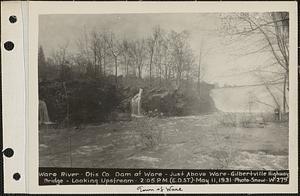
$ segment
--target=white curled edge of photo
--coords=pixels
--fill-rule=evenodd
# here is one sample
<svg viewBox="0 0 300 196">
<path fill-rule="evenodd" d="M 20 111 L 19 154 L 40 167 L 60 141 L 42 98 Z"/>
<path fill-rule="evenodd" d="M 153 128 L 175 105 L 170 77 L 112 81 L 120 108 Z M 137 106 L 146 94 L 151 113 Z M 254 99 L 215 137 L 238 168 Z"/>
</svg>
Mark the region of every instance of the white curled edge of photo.
<svg viewBox="0 0 300 196">
<path fill-rule="evenodd" d="M 26 192 L 26 148 L 25 111 L 25 94 L 26 84 L 25 80 L 24 37 L 24 14 L 22 10 L 24 5 L 20 2 L 1 2 L 1 30 L 2 63 L 1 61 L 2 69 L 2 112 L 3 134 L 3 150 L 10 147 L 14 152 L 12 157 L 7 157 L 3 156 L 4 168 L 4 193 L 22 193 Z M 15 44 L 13 50 L 7 51 L 4 47 L 4 43 L 7 41 L 11 41 Z M 9 19 L 10 16 L 16 16 L 16 22 L 11 23 Z"/>
<path fill-rule="evenodd" d="M 79 185 L 57 186 L 38 186 L 38 168 L 39 164 L 38 149 L 38 73 L 37 69 L 38 39 L 38 17 L 42 14 L 92 14 L 115 13 L 181 13 L 204 12 L 255 12 L 278 11 L 288 11 L 290 14 L 290 38 L 289 42 L 290 46 L 290 92 L 289 101 L 290 105 L 295 106 L 290 108 L 289 129 L 289 161 L 290 181 L 289 185 L 253 184 L 207 185 L 180 185 L 184 192 L 168 192 L 171 193 L 294 193 L 298 191 L 298 132 L 298 105 L 297 58 L 297 2 L 216 2 L 212 3 L 204 2 L 90 2 L 24 2 L 28 7 L 28 33 L 29 37 L 28 42 L 28 63 L 25 71 L 23 66 L 24 53 L 18 44 L 25 43 L 22 39 L 22 26 L 18 27 L 18 31 L 10 32 L 10 30 L 3 32 L 2 37 L 4 41 L 6 36 L 16 35 L 14 51 L 19 51 L 18 56 L 10 56 L 10 52 L 3 52 L 2 60 L 3 66 L 2 72 L 3 80 L 3 103 L 4 147 L 11 147 L 17 150 L 12 158 L 5 158 L 5 192 L 48 193 L 138 193 L 137 185 Z M 7 8 L 2 15 L 11 14 L 7 11 L 11 9 L 16 13 L 20 13 L 20 2 L 5 2 L 2 6 Z M 16 183 L 11 177 L 16 168 L 21 175 L 21 179 Z M 28 108 L 26 105 L 26 122 L 28 122 L 28 127 L 25 123 L 25 101 L 21 98 L 26 94 Z M 3 25 L 9 25 L 3 16 Z M 157 188 L 162 185 L 151 185 L 152 188 Z M 25 93 L 25 84 L 28 89 Z M 19 17 L 18 22 L 23 21 Z M 6 66 L 12 63 L 12 67 Z M 24 134 L 26 126 L 26 137 Z M 26 76 L 28 80 L 24 82 Z M 28 71 L 28 75 L 24 73 Z"/>
</svg>

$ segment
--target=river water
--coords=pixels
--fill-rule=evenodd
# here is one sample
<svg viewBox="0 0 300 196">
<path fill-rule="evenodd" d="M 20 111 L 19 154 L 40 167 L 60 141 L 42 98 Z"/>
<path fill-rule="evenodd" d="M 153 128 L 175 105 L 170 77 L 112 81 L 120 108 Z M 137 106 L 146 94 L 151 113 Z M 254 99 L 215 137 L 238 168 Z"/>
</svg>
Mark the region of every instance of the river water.
<svg viewBox="0 0 300 196">
<path fill-rule="evenodd" d="M 210 95 L 214 101 L 217 109 L 226 112 L 273 112 L 276 107 L 276 104 L 270 93 L 268 91 L 265 86 L 244 86 L 240 87 L 216 88 L 211 90 Z M 282 84 L 271 85 L 270 88 L 279 103 L 282 109 L 283 96 L 282 89 Z M 287 99 L 288 101 L 288 94 Z"/>
</svg>

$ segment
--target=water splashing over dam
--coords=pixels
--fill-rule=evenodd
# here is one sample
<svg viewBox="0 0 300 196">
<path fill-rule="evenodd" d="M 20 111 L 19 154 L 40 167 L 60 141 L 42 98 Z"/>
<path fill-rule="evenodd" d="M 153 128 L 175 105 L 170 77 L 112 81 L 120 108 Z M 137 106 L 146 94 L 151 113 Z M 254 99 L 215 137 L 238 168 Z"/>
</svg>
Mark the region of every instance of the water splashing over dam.
<svg viewBox="0 0 300 196">
<path fill-rule="evenodd" d="M 131 116 L 134 117 L 140 117 L 142 116 L 141 109 L 141 101 L 143 89 L 140 88 L 139 91 L 139 93 L 134 96 L 131 100 Z"/>
</svg>

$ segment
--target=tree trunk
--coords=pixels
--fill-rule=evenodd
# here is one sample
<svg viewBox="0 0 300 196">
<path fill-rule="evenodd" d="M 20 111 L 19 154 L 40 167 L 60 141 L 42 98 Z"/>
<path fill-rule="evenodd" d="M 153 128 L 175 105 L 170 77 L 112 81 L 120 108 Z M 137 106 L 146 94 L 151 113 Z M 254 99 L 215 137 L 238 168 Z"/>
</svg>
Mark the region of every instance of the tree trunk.
<svg viewBox="0 0 300 196">
<path fill-rule="evenodd" d="M 124 59 L 125 67 L 125 73 L 127 77 L 127 60 L 126 55 L 124 55 Z"/>
<path fill-rule="evenodd" d="M 165 66 L 165 79 L 167 82 L 168 77 L 167 79 L 168 75 L 168 69 L 166 64 Z"/>
<path fill-rule="evenodd" d="M 139 65 L 138 68 L 138 77 L 141 79 L 142 78 L 141 73 L 142 75 L 141 70 L 141 65 Z"/>
<path fill-rule="evenodd" d="M 287 113 L 286 112 L 286 83 L 287 77 L 285 73 L 284 78 L 283 93 L 283 114 Z"/>
<path fill-rule="evenodd" d="M 197 89 L 200 90 L 200 79 L 201 65 L 201 53 L 200 51 L 199 58 L 198 72 L 197 81 Z"/>
<path fill-rule="evenodd" d="M 129 67 L 128 69 L 129 65 L 129 61 L 127 64 L 126 62 L 126 76 L 128 76 L 129 70 L 128 71 Z"/>
<path fill-rule="evenodd" d="M 151 87 L 152 82 L 151 84 L 152 76 L 152 65 L 154 50 L 154 48 L 152 48 L 151 51 L 150 62 L 149 66 L 149 70 L 150 74 L 149 72 L 150 85 Z"/>
<path fill-rule="evenodd" d="M 103 63 L 102 58 L 102 53 L 100 49 L 100 55 L 98 56 L 99 66 L 99 74 L 101 78 L 102 76 L 102 68 L 103 64 L 102 61 Z"/>
<path fill-rule="evenodd" d="M 105 74 L 106 66 L 106 59 L 104 55 L 103 57 L 103 76 L 105 76 L 106 72 Z"/>
<path fill-rule="evenodd" d="M 152 57 L 151 55 L 149 69 L 150 69 L 149 72 L 150 86 L 151 86 L 152 70 Z"/>
<path fill-rule="evenodd" d="M 160 57 L 159 64 L 159 84 L 161 84 L 162 74 L 162 70 L 161 59 Z"/>
<path fill-rule="evenodd" d="M 95 73 L 95 79 L 97 76 L 98 69 L 97 66 L 97 55 L 95 47 L 94 50 L 94 73 L 95 71 L 94 75 Z"/>
<path fill-rule="evenodd" d="M 115 81 L 117 87 L 118 81 L 118 70 L 117 57 L 114 58 L 115 62 Z"/>
<path fill-rule="evenodd" d="M 67 88 L 65 82 L 61 83 L 63 84 L 64 93 L 66 98 L 66 125 L 69 129 L 70 116 L 69 101 L 67 90 Z"/>
<path fill-rule="evenodd" d="M 178 74 L 177 77 L 177 86 L 180 87 L 181 83 L 181 78 L 182 74 L 180 70 L 177 74 Z"/>
<path fill-rule="evenodd" d="M 98 61 L 99 63 L 98 72 L 99 70 L 99 75 L 101 78 L 102 74 L 102 58 L 100 57 Z"/>
</svg>

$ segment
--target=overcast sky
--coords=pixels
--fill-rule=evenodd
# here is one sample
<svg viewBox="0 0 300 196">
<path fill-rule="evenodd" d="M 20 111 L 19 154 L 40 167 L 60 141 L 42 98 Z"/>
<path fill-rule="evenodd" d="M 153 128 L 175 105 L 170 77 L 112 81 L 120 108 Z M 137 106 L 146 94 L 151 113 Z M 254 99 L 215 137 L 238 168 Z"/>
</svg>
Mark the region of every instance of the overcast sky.
<svg viewBox="0 0 300 196">
<path fill-rule="evenodd" d="M 49 57 L 59 46 L 69 42 L 68 49 L 71 52 L 76 52 L 77 48 L 76 42 L 81 36 L 85 29 L 88 32 L 92 30 L 101 31 L 105 29 L 111 30 L 120 38 L 134 39 L 146 37 L 150 35 L 153 27 L 158 25 L 165 30 L 174 30 L 178 32 L 186 30 L 190 33 L 190 43 L 196 55 L 199 53 L 199 48 L 201 41 L 204 42 L 204 51 L 209 52 L 203 59 L 203 65 L 206 71 L 204 80 L 211 83 L 228 84 L 250 84 L 257 83 L 256 78 L 249 74 L 238 74 L 254 65 L 261 65 L 265 63 L 267 59 L 266 54 L 253 56 L 245 56 L 239 57 L 232 54 L 239 49 L 240 42 L 229 46 L 224 43 L 224 37 L 220 35 L 221 22 L 219 14 L 198 14 L 110 14 L 88 15 L 41 15 L 39 19 L 39 44 L 43 47 L 46 57 Z"/>
</svg>

